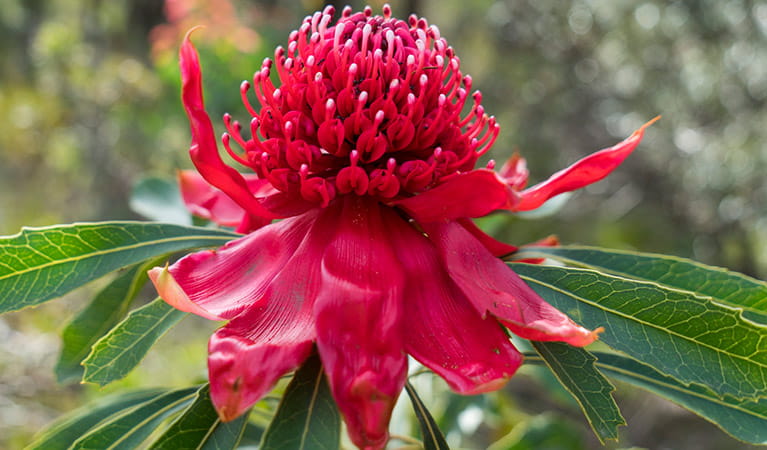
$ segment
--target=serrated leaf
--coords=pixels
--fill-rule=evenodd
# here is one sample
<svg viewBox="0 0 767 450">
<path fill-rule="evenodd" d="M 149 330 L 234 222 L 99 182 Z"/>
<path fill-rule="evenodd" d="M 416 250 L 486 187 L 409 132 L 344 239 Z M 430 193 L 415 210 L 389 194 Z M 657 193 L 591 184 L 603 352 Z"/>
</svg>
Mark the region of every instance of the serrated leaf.
<svg viewBox="0 0 767 450">
<path fill-rule="evenodd" d="M 410 399 L 417 419 L 420 425 L 423 439 L 423 446 L 425 450 L 449 450 L 449 447 L 442 433 L 433 417 L 425 406 L 415 390 L 409 382 L 406 382 L 405 388 Z"/>
<path fill-rule="evenodd" d="M 652 283 L 631 280 L 586 269 L 523 264 L 511 264 L 512 268 L 544 299 L 585 327 L 592 329 L 605 327 L 599 339 L 615 349 L 621 351 L 686 384 L 695 383 L 707 386 L 720 395 L 728 394 L 740 398 L 754 398 L 767 395 L 767 328 L 743 319 L 739 311 L 716 303 L 707 298 L 685 291 L 671 289 Z"/>
<path fill-rule="evenodd" d="M 193 399 L 198 387 L 172 391 L 156 397 L 151 400 L 128 409 L 122 413 L 102 422 L 97 426 L 90 430 L 73 444 L 71 450 L 116 450 L 120 449 L 131 450 L 136 448 L 168 417 L 188 405 Z"/>
<path fill-rule="evenodd" d="M 81 363 L 90 352 L 93 345 L 125 316 L 131 303 L 135 298 L 141 288 L 148 279 L 146 271 L 154 265 L 155 260 L 148 263 L 136 265 L 122 273 L 96 295 L 92 302 L 81 311 L 62 331 L 62 347 L 55 371 L 58 382 L 64 382 L 76 379 L 81 379 L 84 371 Z"/>
<path fill-rule="evenodd" d="M 219 246 L 240 235 L 220 230 L 164 224 L 133 222 L 103 222 L 99 223 L 81 223 L 40 228 L 25 228 L 17 235 L 0 238 L 0 313 L 12 311 L 39 304 L 62 295 L 84 284 L 116 270 L 168 253 L 199 247 Z"/>
<path fill-rule="evenodd" d="M 235 420 L 227 423 L 222 423 L 211 402 L 209 394 L 209 387 L 207 383 L 198 390 L 194 401 L 183 413 L 178 419 L 174 421 L 164 433 L 151 445 L 150 449 L 165 449 L 169 450 L 186 449 L 217 450 L 229 450 L 237 448 L 247 424 L 248 413 L 244 414 Z"/>
<path fill-rule="evenodd" d="M 607 375 L 643 388 L 668 399 L 705 418 L 720 427 L 723 431 L 740 440 L 755 444 L 767 444 L 767 399 L 751 400 L 738 400 L 728 396 L 721 398 L 703 387 L 694 385 L 686 386 L 671 377 L 666 376 L 648 366 L 631 359 L 619 355 L 604 353 L 594 353 L 598 359 L 597 366 Z"/>
<path fill-rule="evenodd" d="M 25 448 L 28 450 L 66 450 L 79 438 L 99 423 L 127 409 L 146 402 L 162 394 L 162 390 L 152 389 L 114 395 L 107 397 L 67 414 L 50 425 L 31 443 Z"/>
<path fill-rule="evenodd" d="M 687 259 L 672 256 L 611 250 L 582 246 L 565 246 L 563 247 L 526 247 L 523 254 L 555 258 L 570 265 L 581 266 L 598 270 L 627 278 L 653 282 L 667 287 L 689 291 L 711 297 L 716 302 L 743 309 L 745 317 L 767 325 L 767 283 L 726 269 L 706 265 Z"/>
<path fill-rule="evenodd" d="M 667 399 L 707 419 L 735 438 L 754 444 L 767 444 L 767 399 L 753 400 L 738 400 L 728 396 L 721 398 L 702 386 L 695 385 L 687 386 L 668 376 L 664 375 L 650 367 L 630 358 L 610 353 L 593 352 L 597 359 L 596 366 L 603 372 L 611 377 L 640 387 Z M 543 364 L 542 359 L 536 355 L 525 354 L 527 363 Z"/>
<path fill-rule="evenodd" d="M 182 225 L 192 225 L 192 217 L 183 202 L 178 185 L 172 181 L 157 177 L 145 177 L 137 182 L 132 189 L 129 205 L 132 210 L 151 220 Z"/>
<path fill-rule="evenodd" d="M 83 381 L 97 383 L 103 386 L 113 381 L 123 378 L 137 365 L 156 341 L 169 329 L 180 321 L 187 313 L 177 310 L 158 298 L 152 302 L 131 312 L 127 317 L 94 345 L 92 351 L 83 363 L 85 369 Z"/>
<path fill-rule="evenodd" d="M 340 429 L 341 421 L 339 413 L 325 378 L 320 358 L 315 352 L 296 372 L 284 394 L 273 419 L 263 437 L 260 450 L 338 450 L 340 443 Z"/>
<path fill-rule="evenodd" d="M 618 427 L 626 424 L 611 394 L 616 389 L 599 371 L 594 365 L 596 358 L 586 350 L 558 342 L 537 342 L 533 341 L 532 345 L 566 390 L 571 393 L 579 404 L 596 435 L 602 444 L 607 439 L 618 440 Z"/>
</svg>

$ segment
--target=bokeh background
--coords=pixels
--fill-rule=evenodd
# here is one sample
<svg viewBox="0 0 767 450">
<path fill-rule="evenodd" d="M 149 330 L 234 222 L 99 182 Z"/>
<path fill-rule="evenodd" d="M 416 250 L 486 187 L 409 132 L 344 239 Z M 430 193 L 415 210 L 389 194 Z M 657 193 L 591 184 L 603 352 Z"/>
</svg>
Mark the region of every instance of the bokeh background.
<svg viewBox="0 0 767 450">
<path fill-rule="evenodd" d="M 404 18 L 413 11 L 439 26 L 484 95 L 485 109 L 497 117 L 503 129 L 491 155 L 501 162 L 515 150 L 527 158 L 533 183 L 593 151 L 617 143 L 650 118 L 662 113 L 663 119 L 649 129 L 641 147 L 608 179 L 549 205 L 544 215 L 493 217 L 482 224 L 508 242 L 521 244 L 555 233 L 565 242 L 674 254 L 737 270 L 764 279 L 767 275 L 767 12 L 767 2 L 752 0 L 631 1 L 627 0 L 391 0 L 395 15 Z M 16 234 L 20 227 L 89 220 L 140 219 L 128 206 L 132 186 L 147 174 L 172 179 L 177 168 L 187 168 L 188 129 L 180 103 L 176 52 L 184 32 L 196 24 L 207 26 L 194 36 L 202 56 L 207 101 L 212 114 L 246 115 L 239 102 L 238 87 L 306 15 L 323 7 L 323 2 L 275 0 L 0 0 L 0 235 Z M 214 325 L 191 318 L 172 331 L 127 380 L 102 390 L 82 385 L 56 385 L 52 375 L 61 327 L 101 284 L 96 284 L 45 306 L 0 317 L 0 448 L 21 448 L 41 426 L 85 400 L 123 387 L 183 384 L 205 377 L 205 342 Z M 578 410 L 550 379 L 528 368 L 497 396 L 464 399 L 470 413 L 450 416 L 457 401 L 437 387 L 433 398 L 424 398 L 442 417 L 454 443 L 467 448 L 480 448 L 506 435 L 499 448 L 598 449 Z M 618 397 L 629 424 L 616 448 L 634 447 L 688 449 L 746 448 L 712 426 L 671 404 L 620 385 Z M 349 4 L 359 11 L 363 2 L 336 2 L 337 8 Z M 378 12 L 383 2 L 368 2 Z"/>
</svg>

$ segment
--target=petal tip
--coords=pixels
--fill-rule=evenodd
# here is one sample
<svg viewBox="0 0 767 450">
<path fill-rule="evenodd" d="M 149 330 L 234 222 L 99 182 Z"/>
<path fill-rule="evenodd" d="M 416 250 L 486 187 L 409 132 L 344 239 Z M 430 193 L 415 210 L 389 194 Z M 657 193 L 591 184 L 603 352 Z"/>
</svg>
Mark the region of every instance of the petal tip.
<svg viewBox="0 0 767 450">
<path fill-rule="evenodd" d="M 225 320 L 220 317 L 213 314 L 192 302 L 170 272 L 167 264 L 163 267 L 156 267 L 151 269 L 147 272 L 159 295 L 165 302 L 179 310 L 192 313 L 211 320 Z"/>
</svg>

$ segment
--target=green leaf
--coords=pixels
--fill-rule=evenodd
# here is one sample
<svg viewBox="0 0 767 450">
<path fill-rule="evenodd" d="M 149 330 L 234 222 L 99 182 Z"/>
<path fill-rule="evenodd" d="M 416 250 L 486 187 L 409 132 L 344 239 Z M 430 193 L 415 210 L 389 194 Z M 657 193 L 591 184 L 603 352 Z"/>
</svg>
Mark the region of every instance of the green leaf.
<svg viewBox="0 0 767 450">
<path fill-rule="evenodd" d="M 183 201 L 177 184 L 173 181 L 157 177 L 147 177 L 138 181 L 133 188 L 130 199 L 130 208 L 137 213 L 151 220 L 181 225 L 192 225 L 191 216 Z"/>
<path fill-rule="evenodd" d="M 686 386 L 671 377 L 666 376 L 651 368 L 632 359 L 613 354 L 595 353 L 598 359 L 597 366 L 605 373 L 615 378 L 638 386 L 668 399 L 707 419 L 735 438 L 754 444 L 767 444 L 767 399 L 737 400 L 730 396 L 718 397 L 703 387 L 694 385 Z"/>
<path fill-rule="evenodd" d="M 152 302 L 131 312 L 125 319 L 94 345 L 92 351 L 83 363 L 85 370 L 83 381 L 97 383 L 103 386 L 111 382 L 124 377 L 137 365 L 156 341 L 169 329 L 180 321 L 187 314 L 172 307 L 159 298 Z"/>
<path fill-rule="evenodd" d="M 101 423 L 89 431 L 74 443 L 71 449 L 76 450 L 114 450 L 121 449 L 132 450 L 136 448 L 168 417 L 188 405 L 192 400 L 198 387 L 172 391 L 156 397 L 150 401 L 135 406 Z"/>
<path fill-rule="evenodd" d="M 423 446 L 425 450 L 449 450 L 449 447 L 442 433 L 438 427 L 436 422 L 428 410 L 423 403 L 415 390 L 409 382 L 406 382 L 405 388 L 413 406 L 417 419 L 420 425 L 423 438 Z"/>
<path fill-rule="evenodd" d="M 146 264 L 136 265 L 122 273 L 106 287 L 96 295 L 92 302 L 77 315 L 65 328 L 62 333 L 62 349 L 55 369 L 55 373 L 59 382 L 64 382 L 76 379 L 81 379 L 84 371 L 81 362 L 89 354 L 94 343 L 119 322 L 126 314 L 130 305 L 148 278 L 146 271 L 155 265 L 156 259 Z"/>
<path fill-rule="evenodd" d="M 720 395 L 728 394 L 740 398 L 753 398 L 767 396 L 767 328 L 743 319 L 739 311 L 716 303 L 707 298 L 685 291 L 666 288 L 657 284 L 632 280 L 584 269 L 522 264 L 512 264 L 512 268 L 543 298 L 582 325 L 591 329 L 606 328 L 599 338 L 613 348 L 623 352 L 686 384 L 695 383 L 707 386 Z"/>
<path fill-rule="evenodd" d="M 162 390 L 153 389 L 120 394 L 106 397 L 94 403 L 71 412 L 47 427 L 38 438 L 27 446 L 26 450 L 66 450 L 79 438 L 99 423 L 112 416 L 120 413 L 129 408 L 146 402 L 161 394 Z"/>
<path fill-rule="evenodd" d="M 164 224 L 133 222 L 103 222 L 52 226 L 43 228 L 24 228 L 21 233 L 14 236 L 0 238 L 0 313 L 17 310 L 38 304 L 60 296 L 86 283 L 113 271 L 155 257 L 177 251 L 200 247 L 219 246 L 240 235 L 220 230 Z"/>
<path fill-rule="evenodd" d="M 340 445 L 340 416 L 324 375 L 323 369 L 319 356 L 315 353 L 299 368 L 287 388 L 276 413 L 263 438 L 260 450 L 326 450 L 337 450 Z"/>
<path fill-rule="evenodd" d="M 662 286 L 689 291 L 711 297 L 716 302 L 744 309 L 744 317 L 767 325 L 767 283 L 726 269 L 704 265 L 691 260 L 671 256 L 610 250 L 581 246 L 566 246 L 564 247 L 532 247 L 524 249 L 524 256 L 543 257 L 550 257 L 572 265 L 590 268 L 631 279 L 654 282 Z"/>
<path fill-rule="evenodd" d="M 611 394 L 616 389 L 597 369 L 594 364 L 596 358 L 586 350 L 558 342 L 537 342 L 533 341 L 532 345 L 566 390 L 570 392 L 579 404 L 596 435 L 603 444 L 606 439 L 618 440 L 618 427 L 626 424 Z"/>
<path fill-rule="evenodd" d="M 197 391 L 195 400 L 169 428 L 151 445 L 150 449 L 166 449 L 170 450 L 183 449 L 194 449 L 227 450 L 237 448 L 247 424 L 248 413 L 244 414 L 235 420 L 227 423 L 222 423 L 211 402 L 209 394 L 209 385 L 205 384 Z"/>
</svg>

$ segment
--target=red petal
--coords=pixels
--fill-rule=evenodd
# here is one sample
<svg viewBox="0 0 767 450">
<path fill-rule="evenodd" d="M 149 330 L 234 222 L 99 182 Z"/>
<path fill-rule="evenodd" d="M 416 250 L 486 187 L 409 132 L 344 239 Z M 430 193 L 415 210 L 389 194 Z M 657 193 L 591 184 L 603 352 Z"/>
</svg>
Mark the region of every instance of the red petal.
<svg viewBox="0 0 767 450">
<path fill-rule="evenodd" d="M 398 216 L 388 208 L 380 206 L 376 201 L 356 196 L 344 196 L 343 210 L 337 220 L 335 236 L 326 249 L 323 258 L 322 290 L 315 305 L 315 314 L 317 322 L 317 343 L 333 395 L 345 419 L 352 441 L 361 448 L 383 448 L 388 438 L 388 426 L 393 407 L 404 385 L 407 367 L 401 328 L 404 275 L 392 248 L 389 234 L 383 223 L 383 215 Z"/>
<path fill-rule="evenodd" d="M 407 352 L 446 380 L 451 389 L 463 394 L 477 394 L 500 388 L 514 373 L 522 362 L 522 356 L 514 347 L 494 317 L 481 318 L 465 296 L 449 278 L 433 246 L 428 239 L 397 216 L 387 222 L 399 258 L 407 275 L 405 290 L 407 297 L 404 316 L 405 344 Z"/>
<path fill-rule="evenodd" d="M 279 218 L 263 207 L 253 196 L 241 174 L 223 162 L 218 152 L 215 133 L 210 119 L 204 107 L 202 88 L 202 78 L 198 55 L 190 39 L 190 35 L 195 29 L 187 33 L 180 50 L 180 65 L 182 80 L 182 99 L 190 124 L 192 135 L 192 144 L 190 150 L 190 155 L 195 166 L 200 173 L 209 183 L 222 191 L 245 210 L 251 217 L 251 222 L 266 224 L 269 220 Z"/>
<path fill-rule="evenodd" d="M 661 117 L 658 116 L 645 124 L 637 130 L 628 138 L 612 147 L 598 151 L 578 161 L 569 167 L 554 174 L 547 180 L 521 192 L 521 201 L 512 208 L 515 211 L 525 211 L 537 208 L 550 198 L 562 193 L 575 190 L 601 180 L 621 164 L 626 157 L 635 149 L 642 139 L 645 129 Z"/>
<path fill-rule="evenodd" d="M 481 217 L 498 209 L 511 209 L 516 201 L 515 194 L 495 172 L 485 169 L 478 169 L 473 171 L 454 175 L 438 186 L 414 196 L 392 202 L 394 206 L 400 207 L 419 223 L 424 223 L 470 217 Z"/>
<path fill-rule="evenodd" d="M 471 219 L 463 218 L 456 221 L 462 226 L 487 248 L 493 256 L 500 257 L 511 254 L 517 251 L 518 247 L 504 243 L 495 239 L 482 231 Z"/>
<path fill-rule="evenodd" d="M 153 268 L 149 274 L 160 296 L 167 302 L 178 309 L 213 319 L 230 319 L 249 307 L 264 295 L 268 286 L 296 251 L 316 217 L 316 213 L 311 212 L 304 215 L 280 221 L 262 228 L 244 237 L 228 243 L 218 250 L 207 250 L 187 255 L 167 269 Z"/>
<path fill-rule="evenodd" d="M 495 316 L 513 332 L 523 338 L 541 341 L 562 341 L 578 346 L 584 346 L 594 341 L 597 337 L 597 332 L 590 331 L 576 324 L 565 315 L 547 303 L 528 286 L 508 267 L 500 260 L 492 256 L 479 242 L 457 223 L 449 223 L 429 224 L 426 231 L 436 246 L 451 277 L 482 315 L 488 312 Z"/>
<path fill-rule="evenodd" d="M 311 351 L 315 337 L 315 326 L 313 314 L 314 303 L 321 289 L 322 253 L 332 235 L 326 231 L 335 219 L 336 211 L 330 210 L 313 224 L 306 238 L 285 264 L 281 264 L 281 271 L 269 284 L 260 300 L 250 307 L 213 335 L 210 341 L 208 366 L 212 400 L 223 421 L 235 419 L 268 392 L 283 374 L 294 369 L 304 361 Z"/>
</svg>

